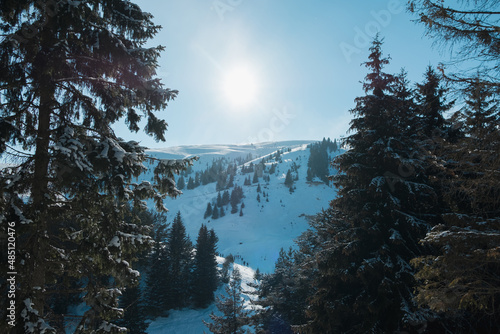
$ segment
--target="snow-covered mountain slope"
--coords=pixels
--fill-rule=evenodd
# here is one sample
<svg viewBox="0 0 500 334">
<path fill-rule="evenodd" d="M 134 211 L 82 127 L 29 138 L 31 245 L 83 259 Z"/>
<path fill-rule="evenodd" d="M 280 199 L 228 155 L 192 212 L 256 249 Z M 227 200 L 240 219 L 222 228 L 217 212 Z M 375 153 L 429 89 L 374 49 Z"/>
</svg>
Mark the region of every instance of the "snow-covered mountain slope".
<svg viewBox="0 0 500 334">
<path fill-rule="evenodd" d="M 194 243 L 202 223 L 214 229 L 218 237 L 218 250 L 222 256 L 235 255 L 236 264 L 242 275 L 242 285 L 243 291 L 251 290 L 247 283 L 256 283 L 254 276 L 257 267 L 263 273 L 272 273 L 281 248 L 295 247 L 294 240 L 308 228 L 308 218 L 327 207 L 336 194 L 334 188 L 327 185 L 316 178 L 311 183 L 306 180 L 310 150 L 306 147 L 314 141 L 288 141 L 247 145 L 182 146 L 148 151 L 152 155 L 161 159 L 177 159 L 198 156 L 200 159 L 194 163 L 192 173 L 185 177 L 186 182 L 198 172 L 206 170 L 214 160 L 223 158 L 226 163 L 231 164 L 240 158 L 233 184 L 243 188 L 243 216 L 239 214 L 241 203 L 236 214 L 231 214 L 231 205 L 224 206 L 225 216 L 215 219 L 203 217 L 208 203 L 215 203 L 218 193 L 215 182 L 188 190 L 183 188 L 183 194 L 175 199 L 167 199 L 164 204 L 169 210 L 168 221 L 172 222 L 176 213 L 180 210 L 187 232 Z M 207 327 L 203 324 L 203 320 L 210 322 L 210 312 L 219 312 L 213 303 L 209 308 L 199 310 L 187 309 L 169 311 L 169 317 L 156 319 L 150 323 L 147 332 L 151 334 L 167 333 L 180 334 L 195 334 L 208 333 Z M 264 159 L 266 161 L 264 171 L 257 182 L 244 186 L 245 179 L 253 179 L 253 173 L 243 173 L 250 164 L 257 165 Z M 291 193 L 285 182 L 287 170 L 293 170 L 293 176 L 298 178 L 294 183 L 294 191 Z M 244 294 L 248 307 L 252 307 L 249 301 L 256 296 Z M 341 152 L 330 152 L 330 159 Z M 269 174 L 272 164 L 276 164 L 274 172 Z M 215 294 L 225 293 L 222 286 Z M 275 155 L 279 149 L 280 154 L 277 160 Z M 260 183 L 261 193 L 256 192 Z M 256 199 L 258 194 L 261 202 Z M 219 264 L 224 260 L 220 257 Z M 150 173 L 145 178 L 151 177 Z M 330 173 L 336 172 L 330 169 Z"/>
<path fill-rule="evenodd" d="M 294 245 L 294 241 L 308 226 L 307 218 L 326 208 L 335 195 L 335 189 L 321 182 L 306 182 L 307 165 L 310 152 L 307 146 L 311 141 L 288 141 L 246 145 L 183 146 L 149 151 L 155 157 L 165 159 L 174 159 L 199 156 L 199 160 L 194 163 L 192 177 L 198 171 L 204 171 L 216 158 L 226 158 L 229 163 L 240 157 L 248 158 L 251 153 L 251 160 L 246 162 L 245 167 L 251 163 L 257 164 L 264 158 L 275 155 L 277 151 L 283 152 L 278 160 L 272 159 L 265 163 L 267 171 L 273 163 L 277 164 L 274 173 L 269 176 L 269 182 L 259 176 L 259 181 L 248 186 L 243 185 L 246 177 L 252 179 L 253 173 L 242 173 L 242 165 L 239 166 L 233 183 L 242 187 L 244 196 L 243 216 L 230 213 L 231 205 L 224 207 L 226 215 L 215 220 L 210 218 L 203 219 L 208 203 L 214 203 L 218 194 L 215 183 L 200 186 L 191 190 L 183 189 L 183 194 L 175 199 L 167 199 L 164 204 L 169 210 L 169 221 L 172 221 L 176 213 L 180 211 L 188 234 L 194 243 L 201 224 L 206 224 L 209 229 L 213 228 L 219 238 L 218 250 L 224 257 L 231 253 L 254 269 L 259 268 L 261 272 L 272 272 L 280 250 Z M 294 183 L 295 190 L 292 194 L 284 183 L 288 169 L 297 170 L 293 175 L 299 177 Z M 260 202 L 256 199 L 258 183 L 266 196 L 259 194 Z M 334 155 L 340 152 L 330 153 Z"/>
</svg>

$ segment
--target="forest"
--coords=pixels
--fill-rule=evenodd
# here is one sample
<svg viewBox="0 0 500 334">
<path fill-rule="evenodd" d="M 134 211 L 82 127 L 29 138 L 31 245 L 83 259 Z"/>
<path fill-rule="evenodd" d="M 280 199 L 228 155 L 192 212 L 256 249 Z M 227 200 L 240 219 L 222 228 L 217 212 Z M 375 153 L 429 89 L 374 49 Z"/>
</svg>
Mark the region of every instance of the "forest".
<svg viewBox="0 0 500 334">
<path fill-rule="evenodd" d="M 170 160 L 153 158 L 139 142 L 118 137 L 111 126 L 121 119 L 132 133 L 143 132 L 159 141 L 165 141 L 166 121 L 157 116 L 176 97 L 179 91 L 165 87 L 156 74 L 161 47 L 146 46 L 160 29 L 138 5 L 125 0 L 101 1 L 3 1 L 0 2 L 0 157 L 11 163 L 0 169 L 0 243 L 2 258 L 0 286 L 1 333 L 64 333 L 67 306 L 78 301 L 87 305 L 78 318 L 74 333 L 146 333 L 146 321 L 176 308 L 203 308 L 215 301 L 220 312 L 211 316 L 206 329 L 213 333 L 496 333 L 500 327 L 500 34 L 498 1 L 474 0 L 476 9 L 462 9 L 465 1 L 444 5 L 446 1 L 410 0 L 406 8 L 427 31 L 427 36 L 456 51 L 456 62 L 462 62 L 468 71 L 451 72 L 445 63 L 425 68 L 421 83 L 410 82 L 404 69 L 397 73 L 385 72 L 391 60 L 386 54 L 381 34 L 372 39 L 362 84 L 364 94 L 354 99 L 348 135 L 337 143 L 329 140 L 312 145 L 307 177 L 335 186 L 338 195 L 310 220 L 310 228 L 299 237 L 294 248 L 281 251 L 273 273 L 259 274 L 255 304 L 260 306 L 257 312 L 246 311 L 241 300 L 240 272 L 227 270 L 233 256 L 227 256 L 222 270 L 217 270 L 217 234 L 203 224 L 194 243 L 187 237 L 180 212 L 171 225 L 165 224 L 165 199 L 204 184 L 215 183 L 223 204 L 208 203 L 205 218 L 219 219 L 224 204 L 227 214 L 243 214 L 241 187 L 237 185 L 229 192 L 237 162 L 224 170 L 220 159 L 192 178 L 189 171 L 197 158 Z M 251 185 L 260 179 L 255 165 L 244 164 L 252 158 L 240 161 Z M 329 151 L 345 150 L 329 163 L 338 172 L 326 178 Z M 136 181 L 149 164 L 155 165 L 151 181 Z M 294 170 L 288 169 L 284 184 L 293 192 Z M 144 274 L 147 287 L 144 297 L 137 290 Z M 227 294 L 216 298 L 213 292 L 224 283 Z M 268 159 L 280 160 L 280 151 Z"/>
</svg>

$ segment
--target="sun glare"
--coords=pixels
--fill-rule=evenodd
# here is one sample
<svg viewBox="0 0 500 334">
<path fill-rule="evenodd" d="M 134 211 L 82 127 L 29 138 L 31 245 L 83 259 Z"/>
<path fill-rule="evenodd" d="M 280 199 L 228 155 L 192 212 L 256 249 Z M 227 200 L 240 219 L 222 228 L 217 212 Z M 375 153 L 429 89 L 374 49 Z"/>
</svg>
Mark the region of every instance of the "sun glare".
<svg viewBox="0 0 500 334">
<path fill-rule="evenodd" d="M 233 107 L 245 107 L 250 105 L 256 100 L 258 87 L 256 76 L 252 70 L 249 67 L 241 66 L 229 70 L 225 75 L 223 81 L 223 92 L 226 98 Z"/>
</svg>

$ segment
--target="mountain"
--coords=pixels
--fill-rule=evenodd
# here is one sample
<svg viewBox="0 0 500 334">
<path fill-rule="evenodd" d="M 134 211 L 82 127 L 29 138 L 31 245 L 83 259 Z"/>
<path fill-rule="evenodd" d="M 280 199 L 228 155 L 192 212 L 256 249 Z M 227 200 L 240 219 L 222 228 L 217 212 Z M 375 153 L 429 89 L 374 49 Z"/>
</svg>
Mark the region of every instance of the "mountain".
<svg viewBox="0 0 500 334">
<path fill-rule="evenodd" d="M 218 250 L 224 256 L 232 254 L 252 267 L 268 273 L 273 271 L 275 261 L 281 248 L 287 248 L 294 245 L 294 241 L 308 226 L 307 218 L 326 208 L 335 195 L 335 189 L 317 179 L 310 183 L 306 180 L 310 151 L 307 146 L 313 141 L 285 141 L 247 145 L 215 145 L 183 146 L 152 150 L 147 152 L 158 159 L 177 159 L 198 156 L 199 160 L 195 162 L 190 174 L 184 177 L 187 184 L 189 178 L 210 168 L 215 159 L 221 161 L 222 168 L 236 164 L 236 172 L 234 178 L 234 185 L 241 186 L 243 191 L 243 216 L 239 215 L 241 203 L 236 214 L 230 214 L 231 205 L 224 206 L 225 216 L 217 219 L 203 218 L 208 203 L 216 203 L 218 194 L 215 182 L 200 186 L 190 190 L 184 188 L 182 195 L 174 199 L 167 199 L 164 204 L 169 210 L 170 222 L 179 210 L 186 225 L 187 233 L 194 239 L 202 223 L 213 229 L 219 237 Z M 244 185 L 246 177 L 253 181 L 255 171 L 249 168 L 260 163 L 264 159 L 265 168 L 257 183 Z M 288 169 L 292 171 L 295 179 L 293 192 L 284 184 Z M 274 163 L 276 168 L 272 174 L 268 173 Z M 266 197 L 261 193 L 257 193 L 258 184 Z M 269 176 L 268 181 L 263 180 L 264 176 Z M 330 157 L 340 152 L 331 152 Z M 279 159 L 275 158 L 279 150 Z M 261 202 L 256 199 L 258 194 Z"/>
<path fill-rule="evenodd" d="M 284 141 L 244 145 L 206 145 L 173 147 L 147 151 L 152 156 L 159 159 L 182 159 L 196 156 L 200 159 L 194 162 L 192 169 L 182 175 L 187 186 L 189 178 L 197 179 L 200 184 L 193 189 L 183 188 L 183 194 L 174 199 L 169 198 L 165 200 L 165 206 L 169 209 L 168 222 L 172 222 L 177 212 L 180 211 L 188 234 L 194 240 L 202 223 L 214 229 L 219 239 L 218 243 L 219 263 L 223 262 L 225 256 L 232 254 L 236 260 L 235 264 L 243 275 L 242 285 L 245 292 L 249 290 L 248 283 L 255 282 L 253 276 L 257 268 L 264 273 L 272 273 L 281 248 L 295 247 L 294 240 L 308 228 L 308 217 L 316 214 L 327 207 L 336 194 L 335 188 L 323 182 L 320 177 L 314 177 L 311 181 L 307 181 L 309 160 L 311 153 L 310 145 L 315 141 Z M 209 314 L 217 309 L 212 304 L 209 308 L 201 310 L 170 310 L 168 318 L 158 318 L 149 325 L 148 333 L 170 333 L 195 334 L 209 331 L 200 320 L 210 321 Z M 236 212 L 231 214 L 232 204 L 223 205 L 225 215 L 215 219 L 210 215 L 205 218 L 208 203 L 212 207 L 217 207 L 217 197 L 226 190 L 230 194 L 236 188 L 241 187 L 243 197 L 237 206 Z M 284 184 L 289 173 L 294 184 L 290 187 Z M 329 161 L 341 151 L 328 151 Z M 147 172 L 142 178 L 148 181 L 152 174 Z M 233 185 L 229 185 L 230 174 L 234 175 Z M 244 295 L 247 300 L 256 297 L 249 295 Z M 328 173 L 333 174 L 334 170 L 330 168 Z M 224 293 L 222 287 L 217 293 Z"/>
</svg>

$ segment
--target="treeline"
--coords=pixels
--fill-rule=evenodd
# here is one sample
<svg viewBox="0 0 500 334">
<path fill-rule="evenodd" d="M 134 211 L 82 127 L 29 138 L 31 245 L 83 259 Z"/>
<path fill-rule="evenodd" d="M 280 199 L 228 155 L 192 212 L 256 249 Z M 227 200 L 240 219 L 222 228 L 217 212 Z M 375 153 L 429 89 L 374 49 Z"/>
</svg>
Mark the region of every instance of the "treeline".
<svg viewBox="0 0 500 334">
<path fill-rule="evenodd" d="M 322 181 L 327 184 L 329 183 L 328 175 L 330 175 L 329 171 L 329 167 L 331 162 L 330 155 L 331 152 L 336 152 L 339 148 L 336 139 L 332 142 L 330 138 L 326 139 L 325 138 L 320 142 L 311 144 L 307 147 L 310 149 L 310 154 L 307 166 L 308 166 L 306 180 L 310 182 L 313 181 L 314 177 L 318 177 Z"/>
<path fill-rule="evenodd" d="M 137 259 L 136 267 L 142 274 L 141 284 L 128 286 L 120 299 L 120 308 L 125 310 L 122 318 L 117 324 L 128 328 L 131 333 L 144 333 L 148 325 L 146 321 L 160 316 L 167 317 L 170 310 L 189 307 L 196 308 L 205 308 L 214 301 L 214 293 L 221 282 L 218 271 L 216 259 L 218 238 L 213 230 L 209 230 L 205 225 L 201 226 L 194 246 L 187 233 L 180 212 L 175 217 L 172 224 L 167 224 L 166 215 L 147 211 L 140 214 L 143 225 L 151 226 L 151 238 L 155 241 L 151 252 L 140 254 Z"/>
<path fill-rule="evenodd" d="M 447 118 L 458 96 L 445 85 L 441 76 L 430 66 L 425 72 L 423 82 L 411 86 L 404 71 L 396 75 L 387 73 L 383 69 L 390 61 L 382 55 L 382 43 L 377 37 L 371 45 L 369 59 L 365 64 L 369 71 L 363 84 L 366 95 L 356 98 L 356 105 L 352 110 L 351 135 L 342 142 L 350 149 L 333 160 L 340 173 L 332 177 L 339 194 L 328 209 L 318 214 L 310 223 L 311 228 L 298 239 L 298 251 L 281 251 L 274 274 L 263 276 L 259 291 L 259 303 L 265 307 L 255 323 L 259 333 L 330 333 L 497 333 L 500 326 L 500 162 L 500 140 L 498 94 L 496 87 L 474 79 L 469 81 L 460 96 L 465 102 Z"/>
</svg>

